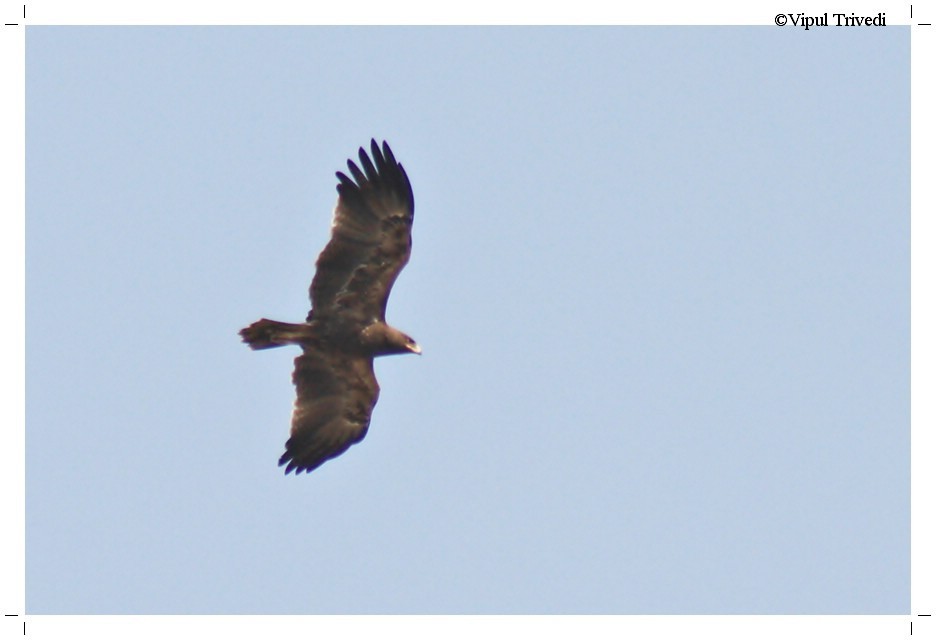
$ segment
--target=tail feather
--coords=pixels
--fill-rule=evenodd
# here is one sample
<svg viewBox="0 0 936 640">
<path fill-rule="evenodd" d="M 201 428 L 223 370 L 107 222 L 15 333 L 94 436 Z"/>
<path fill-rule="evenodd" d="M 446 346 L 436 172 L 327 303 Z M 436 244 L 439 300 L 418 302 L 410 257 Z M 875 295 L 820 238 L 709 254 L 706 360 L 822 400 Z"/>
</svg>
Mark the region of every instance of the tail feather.
<svg viewBox="0 0 936 640">
<path fill-rule="evenodd" d="M 301 344 L 305 335 L 304 329 L 307 329 L 308 325 L 302 324 L 295 324 L 275 321 L 264 318 L 243 329 L 239 333 L 245 343 L 249 345 L 251 349 L 258 350 L 272 348 L 292 344 Z"/>
</svg>

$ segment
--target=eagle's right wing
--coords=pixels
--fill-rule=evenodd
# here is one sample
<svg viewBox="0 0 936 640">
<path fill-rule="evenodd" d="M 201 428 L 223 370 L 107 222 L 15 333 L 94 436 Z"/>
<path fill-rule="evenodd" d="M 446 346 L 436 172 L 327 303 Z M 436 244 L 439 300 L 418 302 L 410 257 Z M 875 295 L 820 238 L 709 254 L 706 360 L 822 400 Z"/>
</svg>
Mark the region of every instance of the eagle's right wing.
<svg viewBox="0 0 936 640">
<path fill-rule="evenodd" d="M 317 259 L 315 275 L 310 288 L 312 307 L 308 320 L 325 318 L 336 315 L 353 318 L 359 322 L 369 322 L 375 318 L 383 320 L 387 302 L 393 283 L 409 259 L 414 208 L 413 192 L 405 171 L 395 158 L 386 142 L 380 148 L 373 139 L 370 146 L 373 163 L 363 148 L 359 150 L 360 168 L 349 159 L 348 168 L 352 178 L 337 172 L 339 198 L 333 221 L 331 239 Z"/>
<path fill-rule="evenodd" d="M 296 358 L 293 379 L 297 392 L 297 397 L 292 418 L 291 436 L 286 443 L 286 450 L 279 461 L 279 466 L 286 465 L 286 474 L 294 470 L 298 473 L 311 471 L 329 459 L 336 457 L 364 438 L 368 428 L 372 411 L 379 394 L 379 387 L 374 374 L 372 358 L 351 356 L 334 352 L 326 353 L 308 348 L 304 354 Z"/>
</svg>

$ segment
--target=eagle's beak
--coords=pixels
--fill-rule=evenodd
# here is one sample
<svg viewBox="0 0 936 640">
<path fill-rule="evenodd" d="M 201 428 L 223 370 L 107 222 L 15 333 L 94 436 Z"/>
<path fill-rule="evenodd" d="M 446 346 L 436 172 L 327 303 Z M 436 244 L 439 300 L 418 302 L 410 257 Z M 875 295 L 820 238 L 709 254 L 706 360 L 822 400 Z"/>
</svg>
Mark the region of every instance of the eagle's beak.
<svg viewBox="0 0 936 640">
<path fill-rule="evenodd" d="M 420 355 L 422 354 L 422 350 L 420 346 L 419 345 L 414 343 L 413 345 L 408 347 L 411 352 L 415 354 Z"/>
</svg>

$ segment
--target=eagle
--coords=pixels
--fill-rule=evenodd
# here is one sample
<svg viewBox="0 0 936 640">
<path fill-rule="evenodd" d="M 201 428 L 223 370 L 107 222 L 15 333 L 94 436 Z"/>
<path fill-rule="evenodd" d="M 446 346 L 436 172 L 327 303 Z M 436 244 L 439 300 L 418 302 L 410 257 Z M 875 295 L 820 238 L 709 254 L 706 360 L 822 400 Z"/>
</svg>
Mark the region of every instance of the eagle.
<svg viewBox="0 0 936 640">
<path fill-rule="evenodd" d="M 278 464 L 288 473 L 310 472 L 328 460 L 338 456 L 365 437 L 380 390 L 373 369 L 374 357 L 410 353 L 421 354 L 421 348 L 411 337 L 385 323 L 385 311 L 392 286 L 409 259 L 411 251 L 411 231 L 414 214 L 414 198 L 409 178 L 385 141 L 381 148 L 372 138 L 369 157 L 364 148 L 359 148 L 360 167 L 349 159 L 347 163 L 350 176 L 338 171 L 338 200 L 334 213 L 330 240 L 317 259 L 315 274 L 310 287 L 311 309 L 304 323 L 295 324 L 262 318 L 238 333 L 254 351 L 293 344 L 302 347 L 302 355 L 296 358 L 292 377 L 297 395 L 292 416 L 290 436 Z"/>
</svg>

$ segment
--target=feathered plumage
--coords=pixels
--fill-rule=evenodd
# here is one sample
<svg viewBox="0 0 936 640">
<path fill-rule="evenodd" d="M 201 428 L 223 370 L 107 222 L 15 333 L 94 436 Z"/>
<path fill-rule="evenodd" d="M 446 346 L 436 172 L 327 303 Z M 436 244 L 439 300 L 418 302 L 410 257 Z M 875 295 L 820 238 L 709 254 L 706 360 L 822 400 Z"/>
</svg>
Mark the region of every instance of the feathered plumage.
<svg viewBox="0 0 936 640">
<path fill-rule="evenodd" d="M 239 333 L 254 350 L 293 344 L 301 346 L 304 353 L 296 359 L 293 379 L 297 393 L 289 441 L 279 463 L 286 466 L 285 473 L 311 471 L 364 438 L 380 391 L 373 370 L 374 356 L 422 352 L 411 337 L 385 324 L 385 310 L 392 285 L 410 257 L 414 201 L 408 177 L 385 141 L 382 148 L 372 139 L 370 158 L 362 147 L 359 151 L 360 166 L 348 160 L 349 175 L 337 172 L 339 197 L 333 220 L 331 238 L 316 262 L 316 272 L 309 290 L 312 306 L 305 323 L 295 324 L 261 319 Z"/>
</svg>

